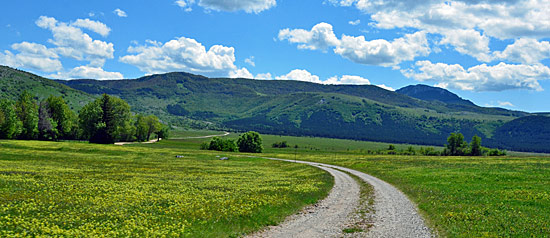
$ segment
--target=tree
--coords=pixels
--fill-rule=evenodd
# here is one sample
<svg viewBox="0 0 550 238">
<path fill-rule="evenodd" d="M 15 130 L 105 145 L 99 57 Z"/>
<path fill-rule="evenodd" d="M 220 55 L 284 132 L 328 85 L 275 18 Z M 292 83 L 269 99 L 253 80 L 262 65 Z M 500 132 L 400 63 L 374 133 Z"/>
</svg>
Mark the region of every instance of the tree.
<svg viewBox="0 0 550 238">
<path fill-rule="evenodd" d="M 103 93 L 102 97 L 84 106 L 79 114 L 79 122 L 83 132 L 83 136 L 88 139 L 93 143 L 99 143 L 108 144 L 123 139 L 127 139 L 128 135 L 133 135 L 135 131 L 135 128 L 132 122 L 132 116 L 130 111 L 130 107 L 126 102 L 121 99 L 104 94 Z"/>
<path fill-rule="evenodd" d="M 481 156 L 482 154 L 481 139 L 480 137 L 476 135 L 475 137 L 474 135 L 470 144 L 470 155 L 475 156 Z"/>
<path fill-rule="evenodd" d="M 16 103 L 16 112 L 17 118 L 21 121 L 22 125 L 22 129 L 21 133 L 19 137 L 22 139 L 35 139 L 38 132 L 38 113 L 37 106 L 33 97 L 28 91 L 24 91 L 20 96 Z"/>
<path fill-rule="evenodd" d="M 42 140 L 53 140 L 57 139 L 58 133 L 57 127 L 57 123 L 53 120 L 49 109 L 48 102 L 45 100 L 40 103 L 38 112 L 38 138 Z"/>
<path fill-rule="evenodd" d="M 451 133 L 451 134 L 447 139 L 448 144 L 446 145 L 446 149 L 443 154 L 452 155 L 450 156 L 464 155 L 467 148 L 467 144 L 464 140 L 464 136 L 460 133 Z"/>
<path fill-rule="evenodd" d="M 242 152 L 261 153 L 263 149 L 262 143 L 262 139 L 259 133 L 254 131 L 250 131 L 243 134 L 238 138 L 237 145 L 239 149 L 240 152 Z"/>
<path fill-rule="evenodd" d="M 12 139 L 18 136 L 21 131 L 21 127 L 22 127 L 21 123 L 17 118 L 13 102 L 6 99 L 1 99 L 0 102 L 0 139 Z"/>
<path fill-rule="evenodd" d="M 51 96 L 46 99 L 48 111 L 53 121 L 55 122 L 58 135 L 57 136 L 58 138 L 69 139 L 73 139 L 74 135 L 74 130 L 76 130 L 76 117 L 75 113 L 71 110 L 62 97 Z"/>
<path fill-rule="evenodd" d="M 208 150 L 225 151 L 231 152 L 235 152 L 237 151 L 237 147 L 234 141 L 230 139 L 223 139 L 219 137 L 213 137 L 208 146 Z"/>
<path fill-rule="evenodd" d="M 169 128 L 170 130 L 169 126 L 162 124 L 161 129 L 156 132 L 157 138 L 157 140 L 164 139 L 168 138 L 169 136 Z"/>
</svg>

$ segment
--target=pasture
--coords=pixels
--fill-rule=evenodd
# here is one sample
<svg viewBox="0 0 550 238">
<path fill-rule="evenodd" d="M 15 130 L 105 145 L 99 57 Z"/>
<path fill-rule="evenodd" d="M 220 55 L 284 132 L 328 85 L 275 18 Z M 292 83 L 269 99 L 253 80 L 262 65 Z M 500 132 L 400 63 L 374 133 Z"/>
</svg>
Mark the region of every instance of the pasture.
<svg viewBox="0 0 550 238">
<path fill-rule="evenodd" d="M 142 237 L 146 236 L 221 237 L 239 236 L 279 222 L 305 205 L 314 203 L 326 195 L 332 186 L 332 177 L 323 171 L 303 165 L 239 157 L 211 152 L 177 148 L 148 148 L 144 145 L 122 146 L 93 144 L 72 142 L 0 141 L 0 236 L 81 236 Z M 229 156 L 229 160 L 221 161 L 217 156 Z M 176 154 L 184 157 L 176 159 Z"/>
</svg>

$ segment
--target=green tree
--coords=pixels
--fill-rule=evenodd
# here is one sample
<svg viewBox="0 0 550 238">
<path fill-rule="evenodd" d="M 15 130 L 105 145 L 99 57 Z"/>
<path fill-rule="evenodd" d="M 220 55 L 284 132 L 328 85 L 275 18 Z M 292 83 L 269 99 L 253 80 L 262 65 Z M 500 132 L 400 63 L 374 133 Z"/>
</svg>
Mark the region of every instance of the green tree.
<svg viewBox="0 0 550 238">
<path fill-rule="evenodd" d="M 243 134 L 238 138 L 237 145 L 239 149 L 240 152 L 242 152 L 261 153 L 263 149 L 262 143 L 262 139 L 259 133 L 254 131 L 250 131 Z"/>
<path fill-rule="evenodd" d="M 14 105 L 12 101 L 5 99 L 1 99 L 0 102 L 0 139 L 11 139 L 16 138 L 21 131 L 21 127 L 22 127 L 21 123 L 17 118 Z"/>
<path fill-rule="evenodd" d="M 52 118 L 49 108 L 48 103 L 45 99 L 44 101 L 40 102 L 38 112 L 38 138 L 42 140 L 53 140 L 57 139 L 58 135 L 57 124 Z"/>
<path fill-rule="evenodd" d="M 130 111 L 130 107 L 126 102 L 121 99 L 104 94 L 103 93 L 102 97 L 90 103 L 83 107 L 79 114 L 79 121 L 84 137 L 88 139 L 93 143 L 99 143 L 108 144 L 123 139 L 127 139 L 128 135 L 133 135 L 135 132 L 135 128 L 132 122 L 132 116 Z"/>
<path fill-rule="evenodd" d="M 225 151 L 231 152 L 235 152 L 237 151 L 237 147 L 234 141 L 230 139 L 223 139 L 219 137 L 213 137 L 208 146 L 208 150 Z"/>
<path fill-rule="evenodd" d="M 451 133 L 451 134 L 447 139 L 448 144 L 446 146 L 445 154 L 453 156 L 462 155 L 464 155 L 467 148 L 467 144 L 464 140 L 464 136 L 460 133 Z"/>
<path fill-rule="evenodd" d="M 48 111 L 52 119 L 55 123 L 58 134 L 58 138 L 67 139 L 74 139 L 74 130 L 76 130 L 76 117 L 75 113 L 71 110 L 62 97 L 51 96 L 46 99 Z"/>
<path fill-rule="evenodd" d="M 153 115 L 145 116 L 141 115 L 137 115 L 136 124 L 136 136 L 138 141 L 149 141 L 152 134 L 157 132 L 162 129 L 162 124 L 157 117 Z"/>
<path fill-rule="evenodd" d="M 156 132 L 157 138 L 159 141 L 162 137 L 162 139 L 165 139 L 169 137 L 169 132 L 170 134 L 169 129 L 170 129 L 169 126 L 162 124 L 161 129 Z"/>
<path fill-rule="evenodd" d="M 470 144 L 470 155 L 475 156 L 481 156 L 482 154 L 481 138 L 480 137 L 476 135 L 475 137 L 474 135 Z"/>
<path fill-rule="evenodd" d="M 19 138 L 24 139 L 35 139 L 37 135 L 38 131 L 38 109 L 35 101 L 32 95 L 28 91 L 24 91 L 20 96 L 16 103 L 16 112 L 17 118 L 21 121 L 22 125 L 22 129 Z"/>
</svg>

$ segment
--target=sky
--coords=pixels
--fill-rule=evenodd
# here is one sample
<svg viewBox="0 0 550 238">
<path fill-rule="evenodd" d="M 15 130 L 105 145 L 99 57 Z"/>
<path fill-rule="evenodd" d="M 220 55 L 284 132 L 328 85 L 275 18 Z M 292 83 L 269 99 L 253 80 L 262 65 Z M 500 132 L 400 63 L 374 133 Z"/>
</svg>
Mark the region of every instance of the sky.
<svg viewBox="0 0 550 238">
<path fill-rule="evenodd" d="M 550 0 L 465 0 L 451 1 L 429 0 L 232 0 L 160 0 L 156 1 L 134 0 L 121 1 L 27 0 L 4 2 L 0 22 L 0 64 L 28 71 L 48 78 L 61 79 L 91 78 L 104 80 L 115 79 L 131 79 L 153 74 L 180 71 L 212 77 L 251 78 L 267 80 L 299 80 L 327 84 L 370 84 L 393 90 L 409 85 L 423 84 L 445 88 L 481 106 L 497 107 L 532 112 L 550 112 Z"/>
</svg>

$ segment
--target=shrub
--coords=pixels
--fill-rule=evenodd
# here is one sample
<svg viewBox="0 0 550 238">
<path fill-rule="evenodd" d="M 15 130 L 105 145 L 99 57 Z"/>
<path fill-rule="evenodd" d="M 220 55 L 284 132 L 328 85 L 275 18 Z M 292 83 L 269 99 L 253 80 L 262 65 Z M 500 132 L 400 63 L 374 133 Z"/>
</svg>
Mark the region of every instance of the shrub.
<svg viewBox="0 0 550 238">
<path fill-rule="evenodd" d="M 240 136 L 237 142 L 238 147 L 240 152 L 242 152 L 261 153 L 263 149 L 262 143 L 262 139 L 259 133 L 254 131 L 250 131 L 245 133 Z"/>
<path fill-rule="evenodd" d="M 275 148 L 285 148 L 289 147 L 289 146 L 286 141 L 281 141 L 283 142 L 276 142 L 272 144 L 272 147 Z"/>
</svg>

